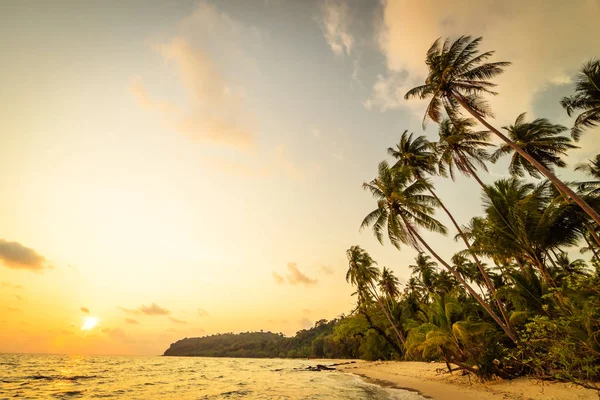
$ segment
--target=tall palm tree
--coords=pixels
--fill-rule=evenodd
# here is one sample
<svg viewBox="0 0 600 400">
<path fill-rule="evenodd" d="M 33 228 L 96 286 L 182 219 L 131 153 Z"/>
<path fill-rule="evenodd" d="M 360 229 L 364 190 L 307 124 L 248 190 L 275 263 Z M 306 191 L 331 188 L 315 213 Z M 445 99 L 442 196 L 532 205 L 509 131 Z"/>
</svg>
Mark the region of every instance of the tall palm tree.
<svg viewBox="0 0 600 400">
<path fill-rule="evenodd" d="M 349 268 L 346 275 L 346 281 L 357 287 L 357 293 L 360 301 L 369 298 L 375 298 L 378 304 L 403 346 L 405 343 L 405 338 L 391 318 L 389 311 L 385 306 L 378 293 L 375 285 L 380 276 L 380 271 L 375 265 L 376 263 L 367 252 L 363 250 L 360 246 L 351 246 L 347 251 L 347 256 L 349 264 Z"/>
<path fill-rule="evenodd" d="M 600 153 L 586 163 L 578 164 L 575 169 L 576 171 L 580 171 L 592 177 L 594 179 L 589 181 L 579 182 L 578 189 L 583 192 L 587 195 L 592 196 L 600 196 Z"/>
<path fill-rule="evenodd" d="M 431 98 L 424 117 L 424 124 L 427 117 L 437 122 L 442 122 L 442 107 L 453 121 L 458 117 L 460 106 L 530 163 L 584 210 L 596 223 L 600 226 L 600 214 L 596 211 L 580 196 L 570 188 L 548 169 L 497 129 L 487 122 L 486 117 L 493 116 L 489 106 L 481 95 L 488 94 L 498 94 L 492 90 L 496 85 L 489 80 L 502 73 L 505 67 L 510 66 L 509 62 L 485 62 L 494 54 L 493 50 L 479 54 L 478 47 L 482 37 L 474 38 L 470 36 L 462 36 L 452 42 L 447 38 L 442 44 L 440 39 L 436 40 L 427 52 L 425 62 L 429 70 L 429 74 L 424 84 L 410 90 L 405 94 L 405 99 L 417 97 L 421 99 Z"/>
<path fill-rule="evenodd" d="M 577 141 L 585 128 L 590 128 L 600 124 L 600 60 L 591 60 L 583 66 L 577 77 L 576 82 L 575 94 L 562 99 L 561 104 L 570 117 L 577 109 L 582 111 L 577 117 L 571 132 L 572 137 Z"/>
<path fill-rule="evenodd" d="M 472 119 L 460 118 L 455 118 L 454 121 L 447 119 L 442 120 L 438 133 L 439 135 L 439 141 L 435 144 L 436 150 L 439 156 L 438 165 L 439 170 L 443 175 L 447 168 L 451 178 L 455 180 L 455 169 L 467 176 L 471 176 L 479 183 L 481 187 L 486 187 L 476 173 L 477 165 L 487 172 L 487 166 L 485 161 L 489 160 L 490 156 L 486 149 L 493 146 L 489 141 L 490 131 L 473 131 L 475 123 Z"/>
<path fill-rule="evenodd" d="M 553 283 L 545 262 L 551 250 L 576 245 L 579 239 L 582 220 L 575 205 L 566 203 L 552 193 L 552 186 L 546 181 L 538 185 L 525 183 L 514 177 L 497 181 L 488 187 L 484 194 L 485 220 L 478 222 L 477 236 L 472 245 L 479 252 L 500 261 L 505 261 L 515 257 L 519 257 L 528 261 L 538 269 L 548 284 Z"/>
<path fill-rule="evenodd" d="M 408 266 L 412 270 L 412 274 L 416 275 L 415 279 L 418 285 L 415 289 L 422 289 L 424 293 L 424 298 L 426 302 L 431 294 L 435 293 L 435 278 L 437 266 L 438 264 L 432 260 L 430 256 L 420 252 L 415 258 L 415 263 Z"/>
<path fill-rule="evenodd" d="M 452 273 L 454 277 L 485 310 L 513 341 L 516 341 L 516 337 L 507 325 L 462 277 L 458 274 L 454 268 L 440 257 L 423 238 L 419 233 L 419 229 L 423 228 L 431 231 L 446 234 L 446 228 L 438 221 L 431 216 L 439 202 L 432 196 L 422 193 L 428 190 L 430 183 L 425 179 L 414 180 L 414 172 L 408 168 L 390 168 L 389 164 L 385 161 L 379 164 L 378 176 L 370 182 L 363 184 L 364 189 L 370 191 L 377 202 L 377 208 L 366 216 L 361 225 L 361 229 L 371 225 L 376 238 L 383 244 L 383 234 L 385 230 L 390 241 L 395 247 L 400 248 L 401 243 L 408 245 L 420 251 L 424 248 L 441 264 Z"/>
<path fill-rule="evenodd" d="M 400 292 L 399 285 L 400 287 L 400 281 L 387 267 L 383 267 L 378 284 L 382 292 L 391 300 L 396 299 Z"/>
<path fill-rule="evenodd" d="M 544 118 L 538 118 L 531 122 L 525 122 L 526 113 L 522 113 L 517 118 L 514 124 L 504 127 L 512 141 L 525 152 L 535 159 L 546 168 L 551 171 L 556 167 L 564 168 L 567 165 L 561 156 L 565 156 L 567 151 L 579 147 L 572 144 L 570 138 L 560 135 L 568 129 L 561 125 L 553 124 Z M 493 153 L 491 159 L 494 163 L 502 156 L 513 153 L 509 167 L 509 172 L 513 175 L 523 177 L 525 172 L 536 178 L 540 178 L 540 173 L 533 165 L 528 162 L 508 144 L 504 144 Z"/>
<path fill-rule="evenodd" d="M 436 165 L 447 165 L 444 163 L 440 164 L 437 160 L 435 152 L 435 146 L 431 143 L 423 136 L 419 136 L 413 139 L 413 134 L 405 130 L 401 136 L 399 144 L 395 148 L 389 148 L 387 152 L 397 160 L 393 168 L 406 168 L 418 180 L 423 179 L 425 174 L 436 174 Z M 485 280 L 487 286 L 501 311 L 502 315 L 509 330 L 512 329 L 508 323 L 508 315 L 502 302 L 495 294 L 495 290 L 489 277 L 482 264 L 475 253 L 470 253 Z M 471 246 L 467 238 L 464 234 L 461 228 L 449 210 L 437 195 L 430 185 L 427 189 L 448 216 L 469 251 Z M 482 146 L 472 143 L 469 151 L 463 141 L 463 150 L 468 156 L 461 160 L 461 167 L 467 168 L 472 158 L 471 154 L 476 155 L 478 160 L 486 155 L 476 148 Z M 462 121 L 463 129 L 468 125 L 468 121 Z M 450 164 L 449 169 L 451 174 L 453 174 L 452 169 L 453 164 Z M 515 333 L 511 332 L 512 336 L 516 337 Z M 443 167 L 441 171 L 446 171 Z"/>
</svg>

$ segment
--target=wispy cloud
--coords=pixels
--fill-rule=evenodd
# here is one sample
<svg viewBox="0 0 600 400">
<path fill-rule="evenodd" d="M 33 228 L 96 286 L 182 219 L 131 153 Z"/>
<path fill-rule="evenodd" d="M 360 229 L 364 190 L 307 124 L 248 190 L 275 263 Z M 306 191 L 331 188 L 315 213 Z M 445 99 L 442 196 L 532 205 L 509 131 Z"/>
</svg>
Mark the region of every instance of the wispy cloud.
<svg viewBox="0 0 600 400">
<path fill-rule="evenodd" d="M 166 309 L 161 307 L 155 303 L 153 303 L 149 306 L 141 306 L 139 309 L 143 314 L 148 315 L 166 315 L 170 314 L 170 311 Z"/>
<path fill-rule="evenodd" d="M 334 272 L 333 267 L 324 265 L 319 268 L 321 272 L 328 275 L 332 275 Z"/>
<path fill-rule="evenodd" d="M 8 282 L 0 282 L 0 287 L 4 288 L 8 288 L 18 290 L 24 289 L 25 288 L 21 285 L 18 285 L 12 284 Z"/>
<path fill-rule="evenodd" d="M 350 9 L 348 5 L 345 1 L 337 0 L 327 0 L 322 3 L 321 9 L 322 15 L 321 22 L 325 38 L 334 53 L 339 56 L 344 53 L 350 56 L 354 43 L 354 38 L 349 29 L 351 21 Z"/>
<path fill-rule="evenodd" d="M 274 271 L 272 275 L 276 282 L 276 283 L 281 285 L 287 282 L 292 285 L 301 284 L 307 286 L 315 285 L 318 281 L 307 276 L 299 270 L 297 265 L 294 261 L 287 264 L 287 268 L 288 272 L 285 274 L 285 278 L 281 275 L 275 272 Z"/>
<path fill-rule="evenodd" d="M 198 316 L 203 317 L 209 316 L 209 315 L 208 311 L 205 310 L 201 308 L 198 308 L 197 312 Z"/>
<path fill-rule="evenodd" d="M 80 310 L 84 313 L 89 314 L 90 312 L 90 310 L 89 309 L 85 307 L 81 307 Z"/>
<path fill-rule="evenodd" d="M 135 315 L 140 315 L 142 314 L 152 316 L 169 315 L 171 312 L 167 309 L 161 307 L 155 303 L 153 303 L 149 306 L 143 305 L 136 309 L 132 309 L 121 307 L 117 307 L 122 311 L 128 314 Z"/>
<path fill-rule="evenodd" d="M 181 320 L 173 317 L 169 317 L 169 321 L 170 320 L 175 323 L 180 324 L 187 324 L 187 321 Z"/>
<path fill-rule="evenodd" d="M 126 318 L 125 321 L 127 324 L 130 324 L 135 325 L 140 323 L 136 320 L 131 318 Z"/>
<path fill-rule="evenodd" d="M 274 279 L 277 284 L 281 285 L 285 284 L 285 280 L 284 277 L 279 274 L 275 272 L 273 272 L 272 275 Z"/>
<path fill-rule="evenodd" d="M 130 85 L 130 90 L 140 105 L 160 114 L 170 128 L 195 138 L 240 148 L 249 148 L 255 145 L 256 119 L 245 99 L 243 90 L 224 75 L 209 51 L 210 46 L 205 43 L 211 38 L 219 41 L 220 51 L 226 53 L 232 58 L 231 62 L 244 63 L 248 60 L 238 42 L 246 30 L 237 22 L 208 3 L 199 3 L 192 15 L 184 19 L 180 25 L 179 33 L 171 39 L 153 46 L 154 50 L 170 65 L 176 70 L 180 84 L 187 94 L 186 104 L 182 105 L 158 99 L 151 95 L 140 77 L 135 78 Z"/>
<path fill-rule="evenodd" d="M 37 272 L 41 271 L 48 266 L 45 258 L 32 249 L 24 246 L 17 242 L 12 242 L 0 239 L 0 260 L 5 267 L 16 269 L 23 269 Z"/>
</svg>

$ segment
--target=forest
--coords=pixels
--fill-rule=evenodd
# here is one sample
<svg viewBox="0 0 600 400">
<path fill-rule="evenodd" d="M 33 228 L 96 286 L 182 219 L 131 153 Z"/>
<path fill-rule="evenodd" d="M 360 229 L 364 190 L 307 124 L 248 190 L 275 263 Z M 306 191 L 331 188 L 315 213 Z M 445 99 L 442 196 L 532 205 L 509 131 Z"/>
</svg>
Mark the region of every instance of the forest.
<svg viewBox="0 0 600 400">
<path fill-rule="evenodd" d="M 498 129 L 490 122 L 494 115 L 485 97 L 498 95 L 493 79 L 511 66 L 509 62 L 491 60 L 495 52 L 478 50 L 483 39 L 463 36 L 455 40 L 436 40 L 424 57 L 428 74 L 425 83 L 406 92 L 405 99 L 429 100 L 422 123 L 438 123 L 436 142 L 406 130 L 388 151 L 389 160 L 380 162 L 375 178 L 362 186 L 373 197 L 375 209 L 364 217 L 360 229 L 370 229 L 381 243 L 388 241 L 399 250 L 411 248 L 417 251 L 413 264 L 393 267 L 410 269 L 412 275 L 403 287 L 390 268 L 382 267 L 359 245 L 347 249 L 348 268 L 346 279 L 355 289 L 356 306 L 347 315 L 328 322 L 324 320 L 290 338 L 271 333 L 224 334 L 175 342 L 165 354 L 184 350 L 190 355 L 257 357 L 317 357 L 436 361 L 445 362 L 449 370 L 463 370 L 483 378 L 524 376 L 570 382 L 594 388 L 600 379 L 600 154 L 579 165 L 567 166 L 567 156 L 581 138 L 600 123 L 600 60 L 587 61 L 574 78 L 574 92 L 559 100 L 567 115 L 575 117 L 572 127 L 561 126 L 542 116 L 531 120 L 525 113 L 516 116 L 513 123 Z M 482 199 L 482 212 L 461 223 L 454 218 L 451 205 L 443 200 L 452 193 L 439 193 L 431 182 L 433 176 L 454 180 L 459 173 L 476 181 L 482 190 L 471 194 Z M 486 185 L 479 176 L 488 172 L 488 165 L 504 158 L 509 159 L 507 177 Z M 446 260 L 436 250 L 444 240 L 460 242 L 462 249 Z M 586 178 L 577 182 L 564 182 L 555 173 L 570 166 Z M 423 232 L 440 234 L 434 241 L 424 239 Z M 437 214 L 446 216 L 452 225 L 448 227 L 437 219 Z"/>
</svg>

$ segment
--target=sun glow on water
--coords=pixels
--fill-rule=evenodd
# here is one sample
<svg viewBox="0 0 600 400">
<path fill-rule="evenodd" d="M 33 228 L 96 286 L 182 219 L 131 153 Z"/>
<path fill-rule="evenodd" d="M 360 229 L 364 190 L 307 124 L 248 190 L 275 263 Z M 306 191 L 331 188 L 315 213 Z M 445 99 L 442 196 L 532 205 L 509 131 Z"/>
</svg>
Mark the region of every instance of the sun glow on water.
<svg viewBox="0 0 600 400">
<path fill-rule="evenodd" d="M 81 330 L 85 331 L 90 330 L 97 326 L 99 320 L 98 317 L 90 316 L 86 316 L 88 317 L 84 317 L 82 327 L 81 325 Z"/>
</svg>

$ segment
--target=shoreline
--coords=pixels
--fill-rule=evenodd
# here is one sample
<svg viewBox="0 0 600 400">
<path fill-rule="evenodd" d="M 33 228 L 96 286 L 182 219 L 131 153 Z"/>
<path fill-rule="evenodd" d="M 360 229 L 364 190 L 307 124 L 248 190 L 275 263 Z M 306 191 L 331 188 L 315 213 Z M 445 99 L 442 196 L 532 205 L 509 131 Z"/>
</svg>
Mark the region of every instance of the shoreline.
<svg viewBox="0 0 600 400">
<path fill-rule="evenodd" d="M 400 361 L 373 362 L 357 360 L 355 364 L 341 366 L 336 370 L 360 377 L 368 382 L 387 388 L 411 391 L 433 400 L 478 400 L 482 399 L 501 400 L 511 399 L 516 400 L 563 400 L 567 399 L 580 400 L 596 400 L 600 397 L 596 390 L 589 389 L 573 384 L 535 380 L 524 377 L 511 380 L 495 380 L 482 382 L 475 378 L 463 375 L 458 371 L 451 374 L 447 372 L 444 363 L 435 363 Z"/>
</svg>

